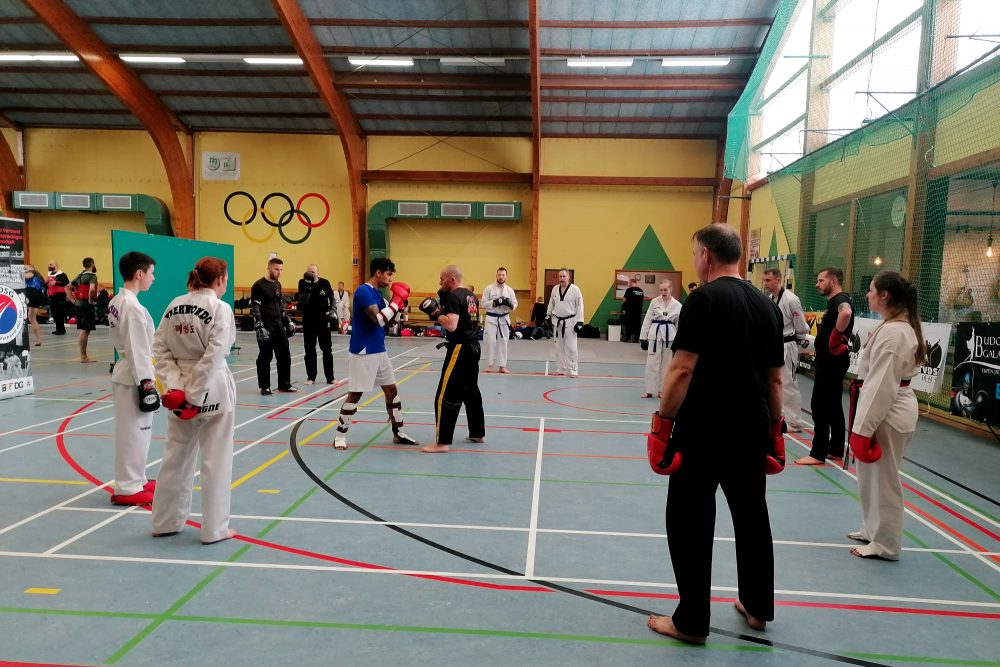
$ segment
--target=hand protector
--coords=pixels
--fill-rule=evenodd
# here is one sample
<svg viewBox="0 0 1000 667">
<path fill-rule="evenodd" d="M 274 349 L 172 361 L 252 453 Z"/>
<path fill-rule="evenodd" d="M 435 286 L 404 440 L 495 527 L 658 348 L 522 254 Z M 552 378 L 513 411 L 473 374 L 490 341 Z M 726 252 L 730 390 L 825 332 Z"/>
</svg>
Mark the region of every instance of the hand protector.
<svg viewBox="0 0 1000 667">
<path fill-rule="evenodd" d="M 139 410 L 142 412 L 155 412 L 160 406 L 160 398 L 156 390 L 154 381 L 151 379 L 144 379 L 138 384 L 139 402 Z"/>
<path fill-rule="evenodd" d="M 426 314 L 431 320 L 436 321 L 441 314 L 441 309 L 437 300 L 432 297 L 426 297 L 419 305 L 419 309 Z"/>
<path fill-rule="evenodd" d="M 258 343 L 263 342 L 269 342 L 271 337 L 269 332 L 261 321 L 257 321 L 255 324 L 255 331 L 256 339 Z"/>
<path fill-rule="evenodd" d="M 294 324 L 287 315 L 282 315 L 282 326 L 287 337 L 290 338 L 296 333 L 296 329 Z"/>
<path fill-rule="evenodd" d="M 640 346 L 643 351 L 648 351 L 649 347 L 649 341 L 647 340 L 640 340 Z"/>
<path fill-rule="evenodd" d="M 647 455 L 651 469 L 656 473 L 662 475 L 669 475 L 680 469 L 683 457 L 670 440 L 674 423 L 673 419 L 666 418 L 655 412 L 652 416 L 651 430 L 647 437 Z"/>
<path fill-rule="evenodd" d="M 411 290 L 408 284 L 401 282 L 395 282 L 390 285 L 391 298 L 390 303 L 396 306 L 397 311 L 402 310 Z"/>
<path fill-rule="evenodd" d="M 852 432 L 849 437 L 849 446 L 856 459 L 864 463 L 876 463 L 881 457 L 882 453 L 882 449 L 878 442 L 872 438 L 861 436 L 856 433 Z"/>
<path fill-rule="evenodd" d="M 770 427 L 769 442 L 768 451 L 766 455 L 765 471 L 767 475 L 777 474 L 783 471 L 786 462 L 784 435 L 787 429 L 785 421 L 783 417 L 776 421 L 772 421 Z"/>
<path fill-rule="evenodd" d="M 507 307 L 512 308 L 513 304 L 509 298 L 505 297 L 501 297 L 494 300 L 494 307 Z"/>
<path fill-rule="evenodd" d="M 335 310 L 328 310 L 325 316 L 330 327 L 335 329 L 339 327 L 339 318 Z"/>
<path fill-rule="evenodd" d="M 849 350 L 847 337 L 835 328 L 831 332 L 828 346 L 832 355 L 837 356 L 841 356 L 847 353 Z"/>
<path fill-rule="evenodd" d="M 583 322 L 578 322 L 573 326 L 573 331 L 577 334 L 578 334 L 583 330 L 584 324 Z"/>
<path fill-rule="evenodd" d="M 175 389 L 167 392 L 163 395 L 162 402 L 164 407 L 172 411 L 174 415 L 183 420 L 189 420 L 197 416 L 200 412 L 200 407 L 192 404 L 187 401 L 184 391 Z"/>
<path fill-rule="evenodd" d="M 303 280 L 309 283 L 317 282 L 316 276 L 308 271 L 303 274 Z"/>
</svg>

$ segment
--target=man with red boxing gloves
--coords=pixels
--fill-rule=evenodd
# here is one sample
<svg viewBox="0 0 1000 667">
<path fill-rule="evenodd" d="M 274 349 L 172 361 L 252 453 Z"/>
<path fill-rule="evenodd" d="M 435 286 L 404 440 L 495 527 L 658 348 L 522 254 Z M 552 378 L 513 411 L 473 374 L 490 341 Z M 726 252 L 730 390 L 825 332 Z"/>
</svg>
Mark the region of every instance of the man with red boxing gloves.
<svg viewBox="0 0 1000 667">
<path fill-rule="evenodd" d="M 810 454 L 795 461 L 796 465 L 824 465 L 826 458 L 843 459 L 846 441 L 845 418 L 843 408 L 843 382 L 850 364 L 849 340 L 853 331 L 854 319 L 850 297 L 842 289 L 843 271 L 835 267 L 826 267 L 818 273 L 816 286 L 820 293 L 828 299 L 828 306 L 820 323 L 815 341 L 815 371 L 811 407 L 814 424 L 814 435 Z"/>
<path fill-rule="evenodd" d="M 774 597 L 773 547 L 765 495 L 765 475 L 780 472 L 784 466 L 781 371 L 784 363 L 781 315 L 773 303 L 739 275 L 741 240 L 735 230 L 724 224 L 711 224 L 694 233 L 694 264 L 702 286 L 690 295 L 682 308 L 660 404 L 647 441 L 649 460 L 654 472 L 671 475 L 666 506 L 666 526 L 669 550 L 680 599 L 672 616 L 650 616 L 647 625 L 651 630 L 694 644 L 704 644 L 709 633 L 712 561 L 717 488 L 721 486 L 729 505 L 735 530 L 739 593 L 735 606 L 753 629 L 762 630 L 773 617 Z"/>
<path fill-rule="evenodd" d="M 403 423 L 401 406 L 393 368 L 385 347 L 385 327 L 394 320 L 405 304 L 411 288 L 406 283 L 393 281 L 396 265 L 387 258 L 373 258 L 370 263 L 370 279 L 355 290 L 352 301 L 353 311 L 349 350 L 349 375 L 348 394 L 341 408 L 334 443 L 335 449 L 343 450 L 348 448 L 346 436 L 363 393 L 380 386 L 384 394 L 395 444 L 414 445 L 420 444 L 401 430 Z M 380 291 L 388 287 L 391 297 L 388 304 Z"/>
</svg>

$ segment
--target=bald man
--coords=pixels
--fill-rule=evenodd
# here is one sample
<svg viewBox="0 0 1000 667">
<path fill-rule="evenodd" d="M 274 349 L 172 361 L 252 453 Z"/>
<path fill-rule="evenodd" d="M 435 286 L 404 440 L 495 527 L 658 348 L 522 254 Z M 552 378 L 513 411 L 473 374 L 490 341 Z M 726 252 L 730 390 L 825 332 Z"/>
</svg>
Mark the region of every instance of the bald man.
<svg viewBox="0 0 1000 667">
<path fill-rule="evenodd" d="M 318 266 L 310 263 L 298 285 L 298 306 L 302 319 L 305 352 L 304 359 L 307 377 L 305 384 L 310 385 L 314 384 L 317 376 L 317 364 L 316 345 L 318 341 L 322 354 L 324 371 L 326 382 L 331 385 L 335 380 L 329 314 L 334 305 L 333 300 L 334 291 L 329 281 L 319 276 Z"/>
</svg>

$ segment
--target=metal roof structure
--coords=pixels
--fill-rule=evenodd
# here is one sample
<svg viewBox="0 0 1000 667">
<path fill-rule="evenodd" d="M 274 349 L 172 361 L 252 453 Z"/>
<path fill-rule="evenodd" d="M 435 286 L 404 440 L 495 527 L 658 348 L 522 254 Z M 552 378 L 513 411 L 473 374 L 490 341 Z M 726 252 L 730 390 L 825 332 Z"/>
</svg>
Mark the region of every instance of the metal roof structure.
<svg viewBox="0 0 1000 667">
<path fill-rule="evenodd" d="M 344 97 L 362 135 L 433 134 L 531 137 L 535 128 L 544 137 L 718 138 L 724 132 L 726 116 L 746 82 L 776 12 L 778 0 L 420 0 L 296 0 L 311 35 L 296 34 L 279 9 L 290 0 L 8 0 L 0 5 L 0 123 L 20 127 L 143 128 L 132 108 L 84 60 L 52 61 L 45 55 L 87 55 L 57 36 L 58 28 L 44 18 L 46 5 L 70 9 L 113 56 L 174 56 L 184 63 L 124 63 L 165 106 L 181 131 L 334 133 L 338 127 L 306 64 L 256 65 L 243 62 L 245 57 L 299 57 L 303 36 L 317 44 L 336 94 Z M 598 58 L 632 60 L 625 67 L 574 67 L 567 61 Z M 728 58 L 727 64 L 686 66 L 676 58 Z M 412 65 L 383 66 L 381 61 L 412 58 Z M 351 64 L 350 56 L 373 58 L 374 64 Z M 529 16 L 529 6 L 537 1 L 537 15 Z M 533 99 L 533 76 L 537 75 L 537 99 Z"/>
</svg>

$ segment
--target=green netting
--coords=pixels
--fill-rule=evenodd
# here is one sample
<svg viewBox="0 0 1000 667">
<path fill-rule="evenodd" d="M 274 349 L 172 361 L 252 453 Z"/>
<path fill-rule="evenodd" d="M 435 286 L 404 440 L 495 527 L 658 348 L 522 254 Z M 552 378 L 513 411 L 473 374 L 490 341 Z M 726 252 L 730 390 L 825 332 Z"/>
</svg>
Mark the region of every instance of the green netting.
<svg viewBox="0 0 1000 667">
<path fill-rule="evenodd" d="M 1000 57 L 1000 47 L 992 43 L 978 60 L 954 74 L 955 41 L 962 39 L 958 3 L 929 1 L 910 16 L 911 26 L 896 31 L 896 39 L 875 40 L 854 66 L 844 66 L 842 80 L 850 79 L 859 90 L 848 92 L 877 99 L 878 93 L 863 88 L 880 79 L 878 67 L 892 59 L 881 57 L 902 43 L 913 44 L 912 63 L 926 62 L 926 80 L 942 80 L 897 109 L 882 99 L 889 112 L 873 102 L 868 106 L 877 110 L 859 129 L 828 142 L 768 176 L 770 187 L 758 192 L 772 196 L 790 252 L 796 253 L 795 288 L 807 310 L 822 310 L 826 302 L 813 288 L 816 273 L 825 266 L 838 266 L 845 271 L 845 286 L 859 315 L 869 315 L 864 294 L 873 275 L 883 269 L 899 270 L 918 285 L 921 320 L 944 323 L 1000 321 Z M 754 142 L 760 147 L 761 94 L 783 38 L 778 26 L 796 22 L 797 1 L 782 2 L 776 23 L 746 92 L 730 117 L 726 151 L 726 175 L 746 181 L 755 167 Z M 922 397 L 941 409 L 948 409 L 955 333 L 948 343 L 944 381 L 940 392 Z M 860 0 L 820 0 L 814 21 L 832 21 L 834 13 Z M 833 49 L 831 44 L 817 43 L 815 22 L 808 67 L 819 67 Z M 814 118 L 809 114 L 793 132 L 823 132 L 840 128 L 807 126 Z M 926 35 L 921 32 L 923 22 L 936 26 L 938 35 Z M 755 206 L 751 211 L 751 226 L 763 224 L 753 219 Z M 828 123 L 829 113 L 815 116 Z"/>
</svg>

